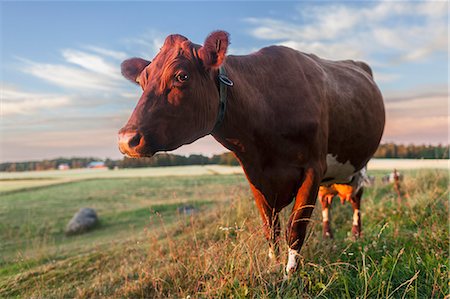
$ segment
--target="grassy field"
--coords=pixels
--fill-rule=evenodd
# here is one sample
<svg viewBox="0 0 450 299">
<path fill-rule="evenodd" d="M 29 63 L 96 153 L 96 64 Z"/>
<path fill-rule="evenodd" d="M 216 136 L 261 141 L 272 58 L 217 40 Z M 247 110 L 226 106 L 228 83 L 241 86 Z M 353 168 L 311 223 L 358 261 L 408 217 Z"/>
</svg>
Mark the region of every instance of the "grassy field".
<svg viewBox="0 0 450 299">
<path fill-rule="evenodd" d="M 0 172 L 0 194 L 28 189 L 34 189 L 46 186 L 91 179 L 139 178 L 169 176 L 197 176 L 206 175 L 229 174 L 243 174 L 242 167 L 232 167 L 217 165 L 213 165 L 201 166 L 195 165 L 193 166 L 159 167 L 126 169 L 110 170 L 106 168 L 96 169 L 73 169 L 61 171 L 57 170 L 17 172 Z"/>
<path fill-rule="evenodd" d="M 60 178 L 39 174 L 24 178 L 30 182 L 55 179 L 42 185 L 32 186 L 23 182 L 24 177 L 2 178 L 21 185 L 11 189 L 2 189 L 0 204 L 0 297 L 148 297 L 192 297 L 352 298 L 443 298 L 449 294 L 449 263 L 448 190 L 449 176 L 446 170 L 420 170 L 402 171 L 405 175 L 404 189 L 408 195 L 403 206 L 398 208 L 395 193 L 391 185 L 381 185 L 379 178 L 376 185 L 367 189 L 362 208 L 363 218 L 363 237 L 355 241 L 350 236 L 352 212 L 349 205 L 342 205 L 335 199 L 332 210 L 332 224 L 335 235 L 334 240 L 323 240 L 321 236 L 320 206 L 315 210 L 309 235 L 302 250 L 301 266 L 296 274 L 287 281 L 283 280 L 283 270 L 287 249 L 284 243 L 280 263 L 272 262 L 267 257 L 267 245 L 262 234 L 261 222 L 243 174 L 225 174 L 214 168 L 206 175 L 199 170 L 195 175 L 141 177 L 137 175 L 105 177 L 85 175 L 75 179 Z M 64 237 L 64 225 L 80 207 L 91 207 L 97 210 L 101 221 L 99 228 L 87 234 L 71 237 Z M 180 213 L 177 208 L 187 203 L 196 206 L 198 210 L 193 216 Z M 283 215 L 284 224 L 289 213 L 288 208 Z M 373 171 L 377 177 L 388 172 Z"/>
</svg>

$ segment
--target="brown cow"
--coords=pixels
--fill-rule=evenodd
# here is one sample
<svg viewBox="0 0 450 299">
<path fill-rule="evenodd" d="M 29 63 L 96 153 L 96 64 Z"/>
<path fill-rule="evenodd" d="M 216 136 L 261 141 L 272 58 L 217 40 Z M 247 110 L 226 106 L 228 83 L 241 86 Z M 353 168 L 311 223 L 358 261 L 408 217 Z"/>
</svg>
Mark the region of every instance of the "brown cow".
<svg viewBox="0 0 450 299">
<path fill-rule="evenodd" d="M 289 274 L 296 269 L 299 252 L 305 239 L 307 225 L 314 208 L 320 183 L 349 183 L 355 174 L 365 166 L 377 148 L 383 132 L 385 117 L 382 96 L 373 80 L 369 66 L 361 62 L 325 60 L 311 54 L 306 54 L 283 46 L 271 46 L 246 56 L 226 56 L 229 40 L 227 32 L 217 31 L 209 35 L 202 46 L 193 43 L 181 35 L 171 35 L 167 37 L 161 50 L 151 63 L 138 57 L 123 61 L 122 72 L 125 77 L 141 86 L 143 93 L 127 124 L 119 132 L 119 147 L 122 153 L 134 157 L 152 156 L 155 152 L 172 150 L 210 134 L 219 142 L 234 153 L 243 167 L 263 220 L 267 239 L 271 241 L 271 250 L 277 255 L 280 230 L 279 211 L 296 200 L 288 222 L 286 235 L 289 248 L 286 270 Z M 224 77 L 225 71 L 234 83 L 233 87 L 226 87 L 225 83 L 231 84 Z"/>
</svg>

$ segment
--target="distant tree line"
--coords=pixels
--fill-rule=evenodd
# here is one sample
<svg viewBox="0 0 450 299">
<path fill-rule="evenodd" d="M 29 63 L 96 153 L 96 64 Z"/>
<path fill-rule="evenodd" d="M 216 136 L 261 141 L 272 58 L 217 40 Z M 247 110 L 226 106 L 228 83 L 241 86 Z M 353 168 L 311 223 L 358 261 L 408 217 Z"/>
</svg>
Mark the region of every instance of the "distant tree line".
<svg viewBox="0 0 450 299">
<path fill-rule="evenodd" d="M 173 166 L 196 165 L 205 165 L 216 164 L 234 166 L 239 164 L 239 162 L 231 152 L 227 152 L 219 155 L 215 155 L 211 157 L 207 157 L 202 155 L 194 155 L 186 156 L 163 153 L 158 154 L 151 158 L 129 158 L 125 157 L 121 160 L 111 160 L 109 159 L 105 160 L 105 166 L 111 169 L 116 167 L 121 168 L 128 168 L 151 167 Z"/>
<path fill-rule="evenodd" d="M 119 168 L 130 168 L 149 167 L 172 166 L 217 164 L 226 165 L 239 165 L 239 163 L 232 153 L 228 152 L 223 154 L 208 157 L 201 155 L 194 155 L 186 156 L 163 153 L 158 154 L 151 158 L 137 158 L 139 159 L 125 157 L 122 159 L 116 160 L 106 159 L 104 162 L 105 166 L 111 169 L 118 167 Z M 12 172 L 21 171 L 49 170 L 58 169 L 58 166 L 62 164 L 66 164 L 71 168 L 86 168 L 90 162 L 98 161 L 102 161 L 101 159 L 93 158 L 57 158 L 57 159 L 37 161 L 17 162 L 0 163 L 0 171 Z"/>
<path fill-rule="evenodd" d="M 376 158 L 393 158 L 416 159 L 449 159 L 449 145 L 442 145 L 440 144 L 436 146 L 432 145 L 414 145 L 412 144 L 408 145 L 389 143 L 385 143 L 380 145 L 374 156 Z"/>
<path fill-rule="evenodd" d="M 158 154 L 151 158 L 141 158 L 137 159 L 124 157 L 123 159 L 116 160 L 106 159 L 104 162 L 106 167 L 112 169 L 117 167 L 122 168 L 156 167 L 167 166 L 200 165 L 218 164 L 223 165 L 240 165 L 235 156 L 230 152 L 210 157 L 200 155 L 194 155 L 186 156 L 163 153 Z M 441 145 L 436 146 L 430 145 L 406 145 L 390 143 L 386 143 L 380 145 L 374 156 L 376 158 L 398 158 L 421 159 L 449 159 L 449 145 L 445 146 Z M 59 165 L 66 164 L 71 168 L 85 168 L 90 162 L 102 160 L 90 157 L 88 158 L 59 158 L 50 160 L 0 163 L 0 171 L 14 172 L 17 171 L 23 171 L 46 170 L 57 169 Z"/>
<path fill-rule="evenodd" d="M 19 171 L 33 171 L 46 170 L 57 169 L 59 165 L 63 164 L 67 164 L 71 168 L 85 168 L 91 162 L 100 160 L 89 156 L 89 158 L 60 158 L 48 160 L 35 161 L 17 162 L 9 162 L 0 164 L 0 171 L 14 172 Z"/>
</svg>

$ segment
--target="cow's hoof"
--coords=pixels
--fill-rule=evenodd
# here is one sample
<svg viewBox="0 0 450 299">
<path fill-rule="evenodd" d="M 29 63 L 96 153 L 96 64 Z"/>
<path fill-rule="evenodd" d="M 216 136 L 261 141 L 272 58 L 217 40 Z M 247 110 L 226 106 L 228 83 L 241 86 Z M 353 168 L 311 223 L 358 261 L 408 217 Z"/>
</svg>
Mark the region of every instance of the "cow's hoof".
<svg viewBox="0 0 450 299">
<path fill-rule="evenodd" d="M 268 255 L 271 261 L 278 262 L 279 262 L 279 258 L 280 254 L 279 247 L 277 243 L 269 243 L 269 246 Z"/>
<path fill-rule="evenodd" d="M 297 251 L 293 249 L 289 249 L 288 257 L 288 261 L 286 267 L 286 273 L 288 276 L 296 271 L 298 266 L 298 260 L 299 256 L 298 251 Z"/>
<path fill-rule="evenodd" d="M 284 272 L 284 264 L 281 263 L 277 261 L 276 263 L 273 263 L 269 265 L 267 265 L 267 268 L 266 273 L 269 274 L 277 274 L 277 276 L 280 272 Z"/>
<path fill-rule="evenodd" d="M 331 231 L 324 231 L 323 234 L 323 238 L 326 239 L 333 239 L 334 237 Z"/>
<path fill-rule="evenodd" d="M 352 235 L 356 238 L 362 237 L 361 236 L 361 230 L 359 226 L 353 225 L 352 228 Z"/>
<path fill-rule="evenodd" d="M 333 235 L 331 230 L 330 225 L 328 221 L 324 222 L 323 223 L 323 238 L 326 239 L 328 238 L 333 239 Z"/>
<path fill-rule="evenodd" d="M 273 261 L 277 261 L 278 259 L 278 254 L 276 252 L 273 247 L 269 247 L 269 250 L 268 255 L 270 260 Z"/>
</svg>

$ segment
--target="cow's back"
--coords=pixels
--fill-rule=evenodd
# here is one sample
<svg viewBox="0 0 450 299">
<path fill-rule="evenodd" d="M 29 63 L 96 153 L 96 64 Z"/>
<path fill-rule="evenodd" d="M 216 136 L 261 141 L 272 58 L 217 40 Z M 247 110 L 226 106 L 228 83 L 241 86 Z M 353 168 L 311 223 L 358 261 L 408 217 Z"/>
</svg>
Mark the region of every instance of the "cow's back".
<svg viewBox="0 0 450 299">
<path fill-rule="evenodd" d="M 346 61 L 332 61 L 323 59 L 311 54 L 307 54 L 282 46 L 270 46 L 250 55 L 242 56 L 230 56 L 227 63 L 232 66 L 230 77 L 237 76 L 242 84 L 248 97 L 247 101 L 254 102 L 251 106 L 257 106 L 265 112 L 260 115 L 250 112 L 249 122 L 255 122 L 251 125 L 265 131 L 261 134 L 275 146 L 264 144 L 265 148 L 270 148 L 280 154 L 280 144 L 284 144 L 281 150 L 292 150 L 291 142 L 311 143 L 309 131 L 315 130 L 314 125 L 318 123 L 326 139 L 318 142 L 323 150 L 337 158 L 340 163 L 350 162 L 356 171 L 362 168 L 374 153 L 380 141 L 384 126 L 384 108 L 381 94 L 373 80 L 370 68 L 364 62 Z M 233 89 L 240 88 L 237 83 Z M 262 114 L 264 119 L 258 119 Z M 274 136 L 268 139 L 269 134 Z"/>
</svg>

